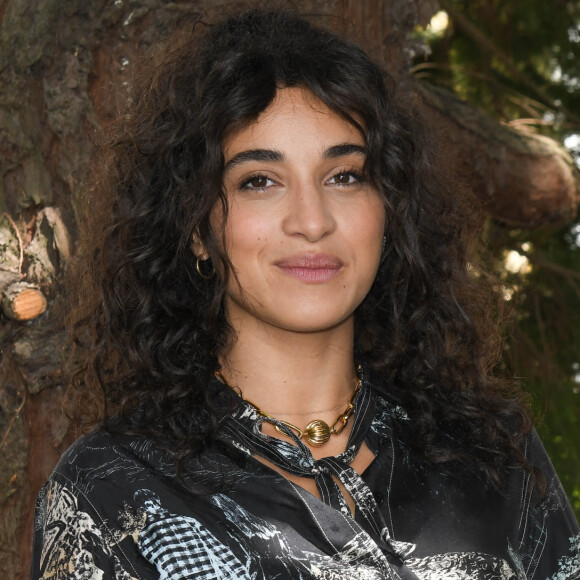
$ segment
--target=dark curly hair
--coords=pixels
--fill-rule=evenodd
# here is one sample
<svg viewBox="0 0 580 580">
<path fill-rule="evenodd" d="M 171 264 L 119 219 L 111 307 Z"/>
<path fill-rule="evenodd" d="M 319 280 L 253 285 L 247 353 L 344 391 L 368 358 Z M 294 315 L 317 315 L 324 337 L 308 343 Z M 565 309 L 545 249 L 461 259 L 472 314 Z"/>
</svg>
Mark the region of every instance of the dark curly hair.
<svg viewBox="0 0 580 580">
<path fill-rule="evenodd" d="M 71 316 L 70 391 L 81 407 L 80 414 L 113 429 L 156 437 L 185 454 L 198 453 L 211 441 L 221 417 L 236 403 L 230 393 L 211 379 L 231 330 L 224 315 L 223 298 L 231 265 L 220 244 L 224 232 L 212 229 L 209 212 L 219 203 L 228 214 L 222 185 L 224 137 L 254 121 L 269 105 L 280 87 L 303 87 L 360 130 L 366 142 L 368 176 L 382 196 L 387 211 L 386 246 L 375 283 L 355 314 L 356 356 L 372 368 L 376 388 L 405 409 L 411 419 L 406 424 L 410 449 L 416 457 L 457 471 L 484 472 L 490 482 L 500 487 L 502 468 L 515 465 L 528 466 L 518 447 L 531 426 L 528 410 L 516 388 L 492 376 L 500 345 L 496 312 L 500 301 L 469 249 L 471 236 L 478 223 L 462 196 L 454 195 L 428 148 L 432 149 L 409 94 L 398 95 L 394 81 L 360 48 L 290 12 L 253 10 L 229 17 L 216 25 L 196 24 L 171 39 L 137 92 L 129 114 L 120 121 L 92 193 L 84 243 L 78 257 L 79 299 Z M 194 234 L 202 241 L 220 275 L 206 281 L 196 273 L 196 259 L 191 248 Z"/>
</svg>

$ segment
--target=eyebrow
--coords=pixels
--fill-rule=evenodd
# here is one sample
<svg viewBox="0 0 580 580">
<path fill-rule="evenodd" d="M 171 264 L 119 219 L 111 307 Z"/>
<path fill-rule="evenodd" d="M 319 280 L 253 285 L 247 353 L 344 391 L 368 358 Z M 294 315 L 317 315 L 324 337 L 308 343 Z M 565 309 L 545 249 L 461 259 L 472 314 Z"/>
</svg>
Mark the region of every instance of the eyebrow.
<svg viewBox="0 0 580 580">
<path fill-rule="evenodd" d="M 224 167 L 225 174 L 235 166 L 250 161 L 275 162 L 284 161 L 285 157 L 281 152 L 275 150 L 263 149 L 253 149 L 240 152 L 229 160 Z M 323 159 L 333 159 L 354 154 L 366 156 L 367 152 L 365 146 L 347 143 L 331 146 L 323 154 Z"/>
<path fill-rule="evenodd" d="M 348 143 L 336 145 L 331 147 L 324 152 L 323 157 L 325 159 L 333 159 L 354 154 L 365 156 L 367 155 L 367 151 L 364 146 Z"/>
<path fill-rule="evenodd" d="M 284 160 L 284 155 L 280 152 L 274 150 L 262 149 L 253 149 L 240 152 L 226 163 L 224 169 L 224 173 L 228 172 L 233 167 L 242 163 L 250 161 L 258 161 L 275 162 Z"/>
</svg>

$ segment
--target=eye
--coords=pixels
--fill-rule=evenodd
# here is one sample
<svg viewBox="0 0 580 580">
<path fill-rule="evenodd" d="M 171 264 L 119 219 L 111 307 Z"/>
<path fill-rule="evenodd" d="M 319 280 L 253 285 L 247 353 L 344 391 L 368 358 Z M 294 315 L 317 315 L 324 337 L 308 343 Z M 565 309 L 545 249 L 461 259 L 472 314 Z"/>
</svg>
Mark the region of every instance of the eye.
<svg viewBox="0 0 580 580">
<path fill-rule="evenodd" d="M 332 185 L 346 186 L 355 184 L 360 183 L 364 181 L 363 176 L 359 173 L 355 171 L 341 171 L 330 178 L 327 182 Z"/>
<path fill-rule="evenodd" d="M 250 177 L 244 180 L 240 185 L 240 189 L 251 190 L 263 190 L 275 184 L 273 180 L 261 174 L 257 174 Z"/>
</svg>

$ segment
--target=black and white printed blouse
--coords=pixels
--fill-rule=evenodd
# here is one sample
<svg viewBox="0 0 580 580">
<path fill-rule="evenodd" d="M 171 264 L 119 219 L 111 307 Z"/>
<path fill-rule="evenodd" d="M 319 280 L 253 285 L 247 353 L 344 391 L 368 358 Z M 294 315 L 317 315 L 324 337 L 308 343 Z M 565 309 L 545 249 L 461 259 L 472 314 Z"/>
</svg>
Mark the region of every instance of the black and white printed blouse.
<svg viewBox="0 0 580 580">
<path fill-rule="evenodd" d="M 580 579 L 580 531 L 560 483 L 535 433 L 528 438 L 526 457 L 543 470 L 548 486 L 542 501 L 537 502 L 528 474 L 516 469 L 508 471 L 503 492 L 497 492 L 475 477 L 453 478 L 431 466 L 418 469 L 405 450 L 404 437 L 398 434 L 408 420 L 403 410 L 390 404 L 365 382 L 356 399 L 353 429 L 345 453 L 315 461 L 305 445 L 262 435 L 261 419 L 248 403 L 223 422 L 218 441 L 200 457 L 187 463 L 177 477 L 173 457 L 152 440 L 97 431 L 78 440 L 65 454 L 39 496 L 36 509 L 32 580 L 227 579 L 236 580 L 313 579 L 336 580 L 414 579 L 425 580 L 565 580 Z M 321 500 L 254 458 L 258 454 L 291 473 L 316 479 Z M 360 476 L 349 465 L 364 440 L 376 457 Z M 353 517 L 332 475 L 342 482 L 357 506 Z"/>
</svg>

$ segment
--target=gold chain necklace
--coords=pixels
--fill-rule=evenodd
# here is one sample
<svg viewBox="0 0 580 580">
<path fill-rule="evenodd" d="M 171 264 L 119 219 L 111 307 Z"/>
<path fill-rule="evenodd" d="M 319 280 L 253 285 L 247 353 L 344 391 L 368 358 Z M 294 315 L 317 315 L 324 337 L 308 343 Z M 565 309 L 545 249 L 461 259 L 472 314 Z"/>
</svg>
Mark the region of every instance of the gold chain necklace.
<svg viewBox="0 0 580 580">
<path fill-rule="evenodd" d="M 354 411 L 354 400 L 361 386 L 361 380 L 357 375 L 355 388 L 353 393 L 348 402 L 346 409 L 339 415 L 330 427 L 325 421 L 319 419 L 315 419 L 308 423 L 304 430 L 289 422 L 280 420 L 259 408 L 257 405 L 246 399 L 243 399 L 255 408 L 258 414 L 264 417 L 278 421 L 295 432 L 299 440 L 304 439 L 309 445 L 317 447 L 321 446 L 328 442 L 331 435 L 338 435 L 343 431 Z M 230 386 L 227 382 L 220 371 L 217 370 L 213 372 L 217 378 L 222 381 L 225 385 Z M 274 425 L 275 429 L 284 436 L 289 437 L 278 425 Z"/>
</svg>

